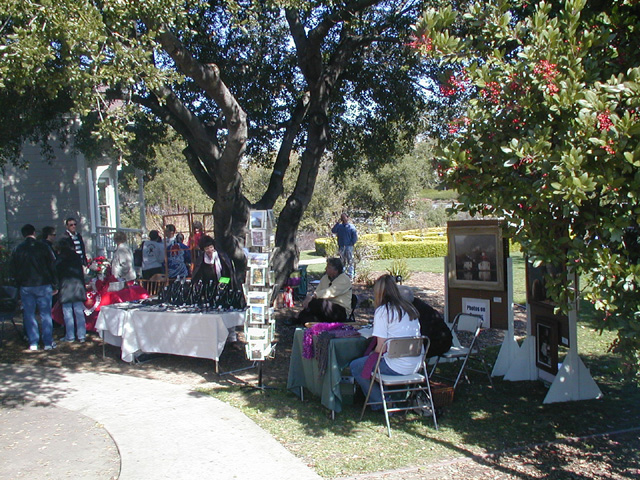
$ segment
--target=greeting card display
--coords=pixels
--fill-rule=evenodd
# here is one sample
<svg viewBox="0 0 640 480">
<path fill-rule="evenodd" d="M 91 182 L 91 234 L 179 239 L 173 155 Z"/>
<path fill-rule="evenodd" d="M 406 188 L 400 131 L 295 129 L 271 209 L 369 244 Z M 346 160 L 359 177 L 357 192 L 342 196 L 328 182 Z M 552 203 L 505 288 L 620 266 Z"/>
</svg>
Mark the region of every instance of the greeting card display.
<svg viewBox="0 0 640 480">
<path fill-rule="evenodd" d="M 264 360 L 273 350 L 272 344 L 275 334 L 273 312 L 273 308 L 270 309 L 272 289 L 276 277 L 269 267 L 271 263 L 271 252 L 274 245 L 274 218 L 272 210 L 252 210 L 249 215 L 248 224 L 248 233 L 246 241 L 249 250 L 247 254 L 246 286 L 247 290 L 246 296 L 249 307 L 246 311 L 245 322 L 245 335 L 247 340 L 246 353 L 249 360 Z"/>
<path fill-rule="evenodd" d="M 268 279 L 267 278 L 268 274 L 266 268 L 256 267 L 252 267 L 250 270 L 250 284 L 253 288 L 253 286 L 265 286 Z"/>
</svg>

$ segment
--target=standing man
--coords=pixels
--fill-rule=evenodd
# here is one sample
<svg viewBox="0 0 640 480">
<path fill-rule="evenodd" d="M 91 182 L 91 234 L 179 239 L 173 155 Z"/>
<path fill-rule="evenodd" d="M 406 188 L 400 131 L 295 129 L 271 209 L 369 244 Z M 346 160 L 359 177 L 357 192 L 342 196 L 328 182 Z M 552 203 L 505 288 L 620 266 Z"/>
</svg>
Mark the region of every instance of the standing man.
<svg viewBox="0 0 640 480">
<path fill-rule="evenodd" d="M 354 250 L 354 246 L 358 239 L 357 232 L 355 226 L 349 222 L 349 218 L 346 213 L 342 213 L 340 219 L 331 230 L 337 237 L 340 257 L 344 266 L 346 272 L 349 277 L 353 278 L 355 270 L 353 260 Z"/>
<path fill-rule="evenodd" d="M 85 245 L 81 234 L 77 233 L 77 222 L 75 218 L 70 217 L 65 220 L 66 231 L 64 237 L 70 244 L 72 248 L 81 259 L 83 266 L 87 266 L 87 259 Z"/>
<path fill-rule="evenodd" d="M 42 230 L 42 240 L 44 244 L 48 247 L 54 261 L 56 260 L 56 255 L 54 249 L 54 243 L 56 240 L 56 229 L 51 226 L 45 226 Z"/>
<path fill-rule="evenodd" d="M 53 340 L 53 325 L 51 313 L 52 305 L 52 295 L 57 293 L 58 283 L 51 254 L 45 244 L 36 240 L 34 225 L 27 224 L 22 227 L 21 232 L 25 239 L 15 250 L 12 255 L 11 262 L 12 273 L 19 288 L 23 306 L 24 324 L 31 350 L 37 350 L 40 339 L 40 333 L 38 323 L 35 316 L 36 306 L 39 311 L 42 327 L 42 339 L 44 346 L 44 350 L 51 350 L 56 346 Z"/>
</svg>

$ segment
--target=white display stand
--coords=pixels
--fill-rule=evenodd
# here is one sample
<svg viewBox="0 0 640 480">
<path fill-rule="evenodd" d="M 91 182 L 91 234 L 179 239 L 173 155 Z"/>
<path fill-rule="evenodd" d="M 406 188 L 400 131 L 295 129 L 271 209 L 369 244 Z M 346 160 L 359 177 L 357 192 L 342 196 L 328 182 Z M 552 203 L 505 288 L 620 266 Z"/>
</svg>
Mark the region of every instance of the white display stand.
<svg viewBox="0 0 640 480">
<path fill-rule="evenodd" d="M 579 357 L 578 353 L 577 338 L 577 315 L 576 304 L 574 303 L 568 315 L 569 321 L 570 349 L 561 366 L 543 402 L 543 404 L 601 398 L 602 393 L 592 377 L 589 371 Z"/>
<path fill-rule="evenodd" d="M 577 298 L 571 306 L 568 316 L 569 326 L 569 351 L 553 380 L 550 388 L 543 402 L 543 404 L 600 398 L 602 393 L 578 354 L 577 325 Z M 537 368 L 535 351 L 536 345 L 536 339 L 532 332 L 532 320 L 529 305 L 527 305 L 527 336 L 520 347 L 516 349 L 511 365 L 505 373 L 504 380 L 511 381 L 531 381 L 541 379 L 542 371 Z M 575 290 L 576 284 L 574 276 L 573 286 Z"/>
<path fill-rule="evenodd" d="M 507 288 L 508 320 L 508 328 L 492 371 L 491 376 L 502 376 L 506 374 L 515 360 L 519 347 L 515 337 L 513 306 L 513 269 L 512 260 L 509 256 L 506 260 L 507 270 Z"/>
</svg>

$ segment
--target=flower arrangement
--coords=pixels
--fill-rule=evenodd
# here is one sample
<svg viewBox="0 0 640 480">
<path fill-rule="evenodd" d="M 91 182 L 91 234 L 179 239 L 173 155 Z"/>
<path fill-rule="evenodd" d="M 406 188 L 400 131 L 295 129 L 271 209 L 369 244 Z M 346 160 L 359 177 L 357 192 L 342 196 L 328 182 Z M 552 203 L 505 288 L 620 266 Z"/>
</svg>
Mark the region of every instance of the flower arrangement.
<svg viewBox="0 0 640 480">
<path fill-rule="evenodd" d="M 89 264 L 88 268 L 90 277 L 95 278 L 104 279 L 109 275 L 111 270 L 111 266 L 106 257 L 102 256 L 98 256 L 93 259 Z"/>
</svg>

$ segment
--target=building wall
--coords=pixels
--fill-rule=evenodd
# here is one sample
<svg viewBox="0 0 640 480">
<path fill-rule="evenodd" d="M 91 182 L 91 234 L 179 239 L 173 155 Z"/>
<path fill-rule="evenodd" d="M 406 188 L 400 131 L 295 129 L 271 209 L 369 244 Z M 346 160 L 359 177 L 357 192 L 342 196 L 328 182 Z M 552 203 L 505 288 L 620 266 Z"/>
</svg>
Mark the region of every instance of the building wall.
<svg viewBox="0 0 640 480">
<path fill-rule="evenodd" d="M 39 147 L 28 143 L 23 149 L 22 160 L 29 162 L 29 167 L 25 169 L 7 166 L 4 173 L 0 175 L 1 182 L 0 193 L 3 197 L 0 201 L 0 208 L 4 207 L 0 217 L 0 236 L 5 236 L 11 239 L 21 239 L 20 228 L 27 223 L 33 224 L 39 232 L 44 226 L 54 226 L 61 234 L 64 230 L 64 219 L 74 215 L 79 221 L 80 230 L 90 249 L 91 235 L 87 178 L 87 169 L 85 160 L 82 154 L 74 152 L 69 145 L 63 145 L 53 140 L 54 158 L 51 163 L 46 162 L 42 157 Z"/>
</svg>

